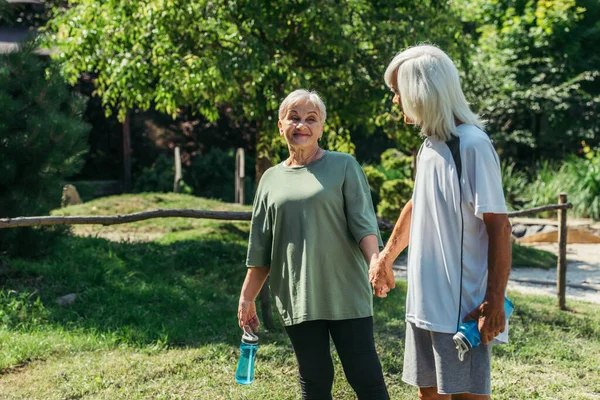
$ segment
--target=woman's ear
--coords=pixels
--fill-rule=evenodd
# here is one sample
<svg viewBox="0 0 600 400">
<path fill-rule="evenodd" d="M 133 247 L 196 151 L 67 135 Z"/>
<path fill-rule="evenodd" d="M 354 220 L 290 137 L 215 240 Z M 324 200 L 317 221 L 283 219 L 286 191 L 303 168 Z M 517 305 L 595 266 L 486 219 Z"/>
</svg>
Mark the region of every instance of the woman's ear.
<svg viewBox="0 0 600 400">
<path fill-rule="evenodd" d="M 284 134 L 282 126 L 282 123 L 280 119 L 278 122 L 278 125 L 280 136 L 283 136 Z"/>
</svg>

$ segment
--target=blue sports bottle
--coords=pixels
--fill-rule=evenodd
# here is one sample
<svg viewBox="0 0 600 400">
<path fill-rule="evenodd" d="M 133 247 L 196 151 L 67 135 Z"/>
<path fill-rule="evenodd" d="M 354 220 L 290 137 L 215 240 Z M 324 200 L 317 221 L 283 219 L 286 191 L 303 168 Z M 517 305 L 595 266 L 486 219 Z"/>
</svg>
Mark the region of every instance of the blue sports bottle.
<svg viewBox="0 0 600 400">
<path fill-rule="evenodd" d="M 258 336 L 251 332 L 250 328 L 244 325 L 244 334 L 242 335 L 240 347 L 240 356 L 236 372 L 236 382 L 240 384 L 248 385 L 252 383 L 254 379 L 254 374 L 255 358 L 258 347 Z"/>
<path fill-rule="evenodd" d="M 477 347 L 481 344 L 481 340 L 477 321 L 473 320 L 468 320 L 460 325 L 457 333 L 452 337 L 458 351 L 458 357 L 460 361 L 464 361 L 464 355 L 471 349 Z M 514 306 L 510 300 L 505 297 L 504 306 L 505 316 L 507 321 L 514 309 Z"/>
</svg>

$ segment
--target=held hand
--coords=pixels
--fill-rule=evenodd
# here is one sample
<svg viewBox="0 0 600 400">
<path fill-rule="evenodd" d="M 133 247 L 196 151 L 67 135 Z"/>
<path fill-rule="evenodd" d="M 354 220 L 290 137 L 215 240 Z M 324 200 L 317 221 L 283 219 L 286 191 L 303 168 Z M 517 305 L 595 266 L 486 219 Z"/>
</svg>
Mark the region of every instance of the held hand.
<svg viewBox="0 0 600 400">
<path fill-rule="evenodd" d="M 244 329 L 244 325 L 249 326 L 254 332 L 258 332 L 258 328 L 260 324 L 256 311 L 256 307 L 254 301 L 240 299 L 238 307 L 238 321 L 240 328 Z"/>
<path fill-rule="evenodd" d="M 493 302 L 491 301 L 485 300 L 465 317 L 462 321 L 473 320 L 478 321 L 478 327 L 482 343 L 486 345 L 492 341 L 497 336 L 505 330 L 505 325 L 506 321 L 504 309 L 504 303 L 502 298 L 502 301 Z"/>
<path fill-rule="evenodd" d="M 387 297 L 388 292 L 395 287 L 395 280 L 391 264 L 386 265 L 385 260 L 381 257 L 374 256 L 371 261 L 371 264 L 369 270 L 369 279 L 373 289 L 374 295 L 382 298 Z"/>
</svg>

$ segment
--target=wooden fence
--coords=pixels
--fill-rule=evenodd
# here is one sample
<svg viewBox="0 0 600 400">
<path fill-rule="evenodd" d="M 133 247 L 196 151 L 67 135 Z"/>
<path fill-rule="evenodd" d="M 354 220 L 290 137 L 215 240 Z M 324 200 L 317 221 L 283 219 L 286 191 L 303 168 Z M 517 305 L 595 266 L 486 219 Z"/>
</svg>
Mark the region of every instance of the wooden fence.
<svg viewBox="0 0 600 400">
<path fill-rule="evenodd" d="M 67 225 L 90 224 L 111 225 L 128 223 L 157 218 L 179 217 L 188 218 L 197 218 L 240 221 L 249 221 L 251 217 L 251 212 L 232 212 L 208 211 L 185 209 L 160 209 L 158 210 L 148 211 L 130 214 L 110 216 L 43 216 L 8 218 L 0 218 L 0 229 L 7 228 L 53 225 Z M 533 215 L 541 212 L 558 210 L 558 249 L 557 272 L 557 289 L 558 305 L 561 310 L 566 310 L 566 303 L 565 299 L 567 263 L 566 255 L 567 233 L 567 210 L 573 207 L 567 200 L 567 194 L 560 193 L 558 204 L 544 206 L 508 213 L 509 217 L 516 217 Z M 395 225 L 387 221 L 378 220 L 380 231 L 391 231 Z M 261 293 L 261 305 L 270 308 L 268 293 Z"/>
</svg>

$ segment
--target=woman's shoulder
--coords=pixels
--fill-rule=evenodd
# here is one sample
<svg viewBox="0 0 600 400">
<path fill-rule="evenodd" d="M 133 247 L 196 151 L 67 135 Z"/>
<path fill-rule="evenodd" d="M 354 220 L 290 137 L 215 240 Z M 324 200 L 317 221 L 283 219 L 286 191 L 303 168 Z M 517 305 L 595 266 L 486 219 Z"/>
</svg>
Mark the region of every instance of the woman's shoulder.
<svg viewBox="0 0 600 400">
<path fill-rule="evenodd" d="M 329 151 L 328 157 L 329 157 L 331 161 L 332 161 L 349 164 L 354 165 L 358 165 L 358 163 L 356 159 L 350 154 L 341 152 L 333 151 Z"/>
<path fill-rule="evenodd" d="M 263 174 L 258 185 L 264 187 L 272 184 L 276 184 L 276 183 L 280 178 L 282 165 L 278 164 L 267 169 Z"/>
</svg>

